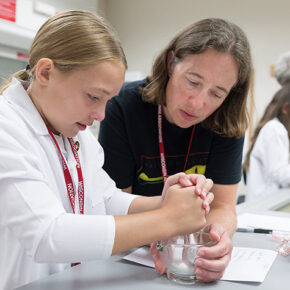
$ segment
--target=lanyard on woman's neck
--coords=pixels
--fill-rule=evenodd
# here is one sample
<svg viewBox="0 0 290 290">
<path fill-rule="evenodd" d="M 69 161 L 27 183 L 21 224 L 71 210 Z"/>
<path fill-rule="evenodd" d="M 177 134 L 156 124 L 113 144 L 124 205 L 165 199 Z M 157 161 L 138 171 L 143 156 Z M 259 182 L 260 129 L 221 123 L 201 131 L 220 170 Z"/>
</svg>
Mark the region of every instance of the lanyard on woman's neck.
<svg viewBox="0 0 290 290">
<path fill-rule="evenodd" d="M 55 145 L 59 152 L 60 156 L 62 160 L 62 165 L 64 173 L 65 181 L 68 195 L 73 212 L 74 214 L 75 212 L 75 192 L 71 175 L 66 162 L 62 154 L 59 146 L 53 134 L 49 128 L 47 127 L 49 133 Z M 84 184 L 81 166 L 77 150 L 74 143 L 72 138 L 68 138 L 74 157 L 76 161 L 76 166 L 78 177 L 78 190 L 79 210 L 80 214 L 84 214 Z"/>
<path fill-rule="evenodd" d="M 162 128 L 162 107 L 159 103 L 158 108 L 157 116 L 158 126 L 158 138 L 159 146 L 160 158 L 162 173 L 163 178 L 163 182 L 165 183 L 168 177 L 166 161 L 164 147 L 163 135 Z M 191 135 L 188 147 L 185 163 L 184 165 L 183 172 L 186 170 L 186 166 L 188 161 L 189 153 L 190 151 L 193 138 L 195 129 L 195 124 L 192 129 Z"/>
</svg>

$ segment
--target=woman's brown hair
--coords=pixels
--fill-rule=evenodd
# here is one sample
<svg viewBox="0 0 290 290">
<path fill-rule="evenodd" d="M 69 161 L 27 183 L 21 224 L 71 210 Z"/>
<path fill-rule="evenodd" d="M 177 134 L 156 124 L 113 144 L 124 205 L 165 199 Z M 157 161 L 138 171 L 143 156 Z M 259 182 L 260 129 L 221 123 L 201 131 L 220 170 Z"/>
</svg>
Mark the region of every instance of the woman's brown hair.
<svg viewBox="0 0 290 290">
<path fill-rule="evenodd" d="M 213 49 L 219 52 L 230 54 L 236 62 L 238 66 L 238 79 L 236 84 L 232 89 L 224 102 L 215 112 L 202 122 L 203 126 L 210 129 L 215 132 L 230 137 L 242 137 L 246 130 L 248 124 L 247 97 L 252 81 L 252 62 L 249 43 L 245 34 L 238 26 L 223 19 L 209 18 L 197 22 L 187 27 L 175 36 L 171 41 L 160 53 L 154 62 L 151 75 L 148 78 L 148 83 L 145 87 L 141 89 L 144 101 L 166 105 L 166 88 L 169 78 L 167 61 L 169 52 L 173 51 L 175 56 L 178 61 L 182 61 L 188 55 L 202 53 L 208 49 Z"/>
</svg>

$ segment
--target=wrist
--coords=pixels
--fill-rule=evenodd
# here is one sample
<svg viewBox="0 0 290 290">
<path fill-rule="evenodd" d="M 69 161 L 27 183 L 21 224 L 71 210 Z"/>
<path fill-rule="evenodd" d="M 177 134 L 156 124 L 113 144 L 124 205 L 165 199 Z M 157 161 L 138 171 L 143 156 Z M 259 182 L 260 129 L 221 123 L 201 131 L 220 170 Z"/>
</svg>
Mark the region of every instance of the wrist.
<svg viewBox="0 0 290 290">
<path fill-rule="evenodd" d="M 169 208 L 165 207 L 161 207 L 158 210 L 160 214 L 160 218 L 158 219 L 158 223 L 161 224 L 164 231 L 163 233 L 164 237 L 163 239 L 165 239 L 178 235 L 178 232 L 180 229 L 178 225 L 178 220 Z"/>
</svg>

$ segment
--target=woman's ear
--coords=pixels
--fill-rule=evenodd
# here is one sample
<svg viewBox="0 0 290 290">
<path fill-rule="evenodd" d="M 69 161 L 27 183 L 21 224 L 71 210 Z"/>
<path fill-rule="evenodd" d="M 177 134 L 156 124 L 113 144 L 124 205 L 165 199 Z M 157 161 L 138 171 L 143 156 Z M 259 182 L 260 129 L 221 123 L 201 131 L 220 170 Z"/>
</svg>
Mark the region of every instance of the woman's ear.
<svg viewBox="0 0 290 290">
<path fill-rule="evenodd" d="M 167 65 L 168 75 L 171 76 L 173 71 L 174 65 L 174 51 L 170 50 L 168 53 L 167 58 Z"/>
<path fill-rule="evenodd" d="M 35 77 L 39 84 L 43 86 L 47 86 L 51 78 L 51 75 L 54 70 L 54 64 L 52 60 L 48 58 L 42 58 L 37 62 L 35 72 Z"/>
<path fill-rule="evenodd" d="M 287 116 L 289 119 L 290 115 L 290 104 L 287 102 L 285 102 L 282 107 L 281 111 L 283 115 Z"/>
</svg>

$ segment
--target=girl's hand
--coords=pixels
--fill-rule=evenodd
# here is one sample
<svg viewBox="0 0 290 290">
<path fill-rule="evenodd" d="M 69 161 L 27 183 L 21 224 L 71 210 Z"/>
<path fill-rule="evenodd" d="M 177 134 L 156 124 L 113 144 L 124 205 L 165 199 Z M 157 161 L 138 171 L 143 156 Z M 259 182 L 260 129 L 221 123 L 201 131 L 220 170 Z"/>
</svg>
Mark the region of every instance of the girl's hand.
<svg viewBox="0 0 290 290">
<path fill-rule="evenodd" d="M 178 184 L 183 187 L 195 186 L 194 192 L 203 199 L 202 207 L 204 208 L 206 214 L 208 214 L 210 209 L 210 204 L 214 198 L 213 192 L 209 192 L 213 185 L 213 180 L 205 178 L 205 176 L 198 174 L 191 174 L 187 175 L 184 173 L 179 173 L 169 177 L 166 182 L 163 189 L 162 196 L 163 201 L 166 195 L 166 194 L 169 187 L 175 184 Z M 150 244 L 150 252 L 154 260 L 155 266 L 156 271 L 160 274 L 164 274 L 167 270 L 167 269 L 163 264 L 161 260 L 160 253 L 156 247 L 157 243 L 155 242 Z"/>
<path fill-rule="evenodd" d="M 178 173 L 169 177 L 166 182 L 163 189 L 162 195 L 162 199 L 164 199 L 167 191 L 169 187 L 175 184 L 178 184 L 182 186 L 182 187 L 195 186 L 195 193 L 199 196 L 204 200 L 203 204 L 203 208 L 205 209 L 206 214 L 208 214 L 210 210 L 210 203 L 213 201 L 214 197 L 213 193 L 209 191 L 211 189 L 213 185 L 213 181 L 211 179 L 207 179 L 204 175 L 196 174 L 192 174 L 186 175 L 186 174 L 182 172 L 183 173 Z"/>
</svg>

